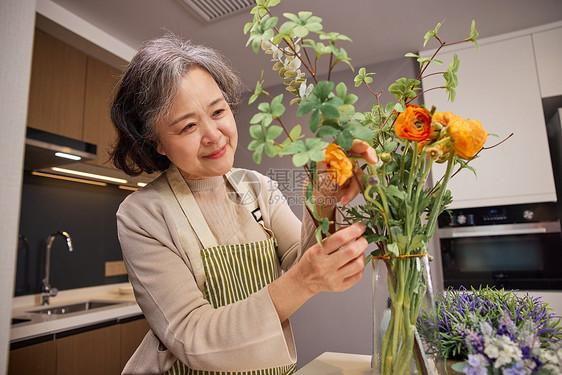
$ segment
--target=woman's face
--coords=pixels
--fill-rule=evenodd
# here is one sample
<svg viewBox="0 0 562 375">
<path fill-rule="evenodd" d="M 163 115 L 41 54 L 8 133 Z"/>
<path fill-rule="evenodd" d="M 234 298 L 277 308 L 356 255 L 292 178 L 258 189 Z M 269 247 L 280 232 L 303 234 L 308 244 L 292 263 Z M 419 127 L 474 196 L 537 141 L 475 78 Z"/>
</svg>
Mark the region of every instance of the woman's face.
<svg viewBox="0 0 562 375">
<path fill-rule="evenodd" d="M 194 67 L 183 77 L 169 114 L 156 123 L 157 143 L 157 150 L 160 154 L 165 155 L 178 167 L 184 177 L 191 179 L 200 179 L 223 175 L 232 168 L 237 142 L 237 131 L 234 116 L 219 87 L 210 74 L 204 68 Z"/>
</svg>

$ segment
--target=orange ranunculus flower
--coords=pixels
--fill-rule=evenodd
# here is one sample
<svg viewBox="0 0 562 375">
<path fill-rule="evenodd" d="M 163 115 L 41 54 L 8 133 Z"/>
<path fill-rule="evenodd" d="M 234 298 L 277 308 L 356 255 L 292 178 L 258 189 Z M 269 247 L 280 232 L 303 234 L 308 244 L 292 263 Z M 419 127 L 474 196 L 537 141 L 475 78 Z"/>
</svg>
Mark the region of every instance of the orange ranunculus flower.
<svg viewBox="0 0 562 375">
<path fill-rule="evenodd" d="M 329 172 L 329 176 L 331 180 L 337 182 L 340 187 L 347 181 L 347 179 L 353 175 L 354 164 L 347 156 L 341 148 L 337 145 L 333 143 L 329 145 L 325 151 L 325 161 L 327 168 Z"/>
<path fill-rule="evenodd" d="M 448 125 L 448 131 L 453 142 L 452 145 L 456 153 L 463 158 L 471 158 L 483 147 L 488 135 L 487 131 L 483 128 L 480 121 L 472 120 L 468 119 L 464 120 L 460 117 L 456 117 L 451 120 Z"/>
<path fill-rule="evenodd" d="M 440 124 L 446 127 L 453 118 L 459 117 L 448 111 L 446 112 L 436 112 L 433 114 L 432 121 Z"/>
<path fill-rule="evenodd" d="M 432 132 L 431 121 L 432 117 L 430 112 L 426 109 L 417 105 L 408 105 L 405 111 L 400 114 L 396 119 L 394 126 L 395 133 L 400 138 L 404 140 L 418 141 L 422 141 L 428 138 Z"/>
</svg>

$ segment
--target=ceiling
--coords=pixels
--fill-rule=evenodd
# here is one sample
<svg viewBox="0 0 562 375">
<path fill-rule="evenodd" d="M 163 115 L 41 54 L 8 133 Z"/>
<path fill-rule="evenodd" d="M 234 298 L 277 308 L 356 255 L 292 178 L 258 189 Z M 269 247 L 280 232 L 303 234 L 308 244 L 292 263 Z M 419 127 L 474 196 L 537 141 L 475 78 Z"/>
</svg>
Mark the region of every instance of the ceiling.
<svg viewBox="0 0 562 375">
<path fill-rule="evenodd" d="M 323 19 L 324 31 L 336 31 L 350 37 L 354 42 L 341 44 L 347 51 L 355 67 L 403 57 L 406 52 L 414 52 L 423 48 L 423 35 L 440 21 L 445 21 L 439 32 L 445 41 L 451 42 L 466 38 L 469 34 L 471 21 L 475 19 L 480 38 L 492 36 L 562 20 L 562 0 L 385 0 L 283 0 L 273 11 L 283 23 L 283 12 L 296 12 L 307 9 Z M 162 35 L 168 31 L 175 33 L 198 44 L 204 44 L 215 48 L 224 53 L 240 73 L 247 86 L 252 89 L 261 71 L 265 70 L 266 86 L 279 83 L 270 71 L 271 64 L 265 54 L 256 56 L 249 47 L 245 47 L 247 37 L 242 31 L 245 23 L 251 20 L 249 9 L 212 22 L 207 22 L 196 16 L 179 0 L 51 0 L 69 11 L 134 48 L 145 40 Z M 427 49 L 437 46 L 428 44 Z"/>
</svg>

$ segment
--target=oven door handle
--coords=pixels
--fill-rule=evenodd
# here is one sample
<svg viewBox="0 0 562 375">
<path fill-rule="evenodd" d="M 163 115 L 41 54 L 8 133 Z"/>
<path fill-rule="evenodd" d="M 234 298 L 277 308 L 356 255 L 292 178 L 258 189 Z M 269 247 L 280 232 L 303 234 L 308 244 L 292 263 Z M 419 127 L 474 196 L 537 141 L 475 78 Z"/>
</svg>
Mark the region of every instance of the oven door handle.
<svg viewBox="0 0 562 375">
<path fill-rule="evenodd" d="M 548 222 L 546 223 L 507 224 L 493 225 L 487 226 L 469 227 L 443 228 L 439 230 L 439 238 L 461 238 L 472 237 L 495 236 L 502 236 L 526 234 L 539 234 L 560 232 L 560 222 Z"/>
</svg>

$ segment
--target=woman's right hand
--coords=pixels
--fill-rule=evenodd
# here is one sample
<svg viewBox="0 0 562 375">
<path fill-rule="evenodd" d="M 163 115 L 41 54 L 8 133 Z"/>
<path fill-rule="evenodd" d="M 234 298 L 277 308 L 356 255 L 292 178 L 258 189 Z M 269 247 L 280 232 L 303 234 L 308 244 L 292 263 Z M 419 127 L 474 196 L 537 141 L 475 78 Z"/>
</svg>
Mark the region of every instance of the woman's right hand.
<svg viewBox="0 0 562 375">
<path fill-rule="evenodd" d="M 364 252 L 368 245 L 366 239 L 361 237 L 365 229 L 365 225 L 361 223 L 355 223 L 350 226 L 339 230 L 327 238 L 323 240 L 322 245 L 316 244 L 309 248 L 295 265 L 268 286 L 270 296 L 278 314 L 280 321 L 284 321 L 314 295 L 322 291 L 338 292 L 347 290 L 362 278 L 365 260 Z"/>
<path fill-rule="evenodd" d="M 356 223 L 348 227 L 339 230 L 322 241 L 322 245 L 316 244 L 307 250 L 295 266 L 295 276 L 305 289 L 314 294 L 323 291 L 337 292 L 347 290 L 362 278 L 365 261 L 364 252 L 368 245 L 367 240 L 361 236 L 365 230 L 365 225 L 361 223 Z"/>
</svg>

